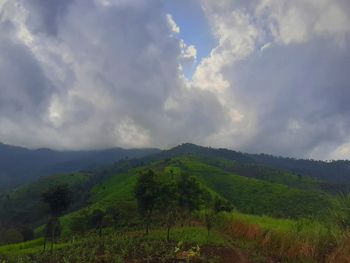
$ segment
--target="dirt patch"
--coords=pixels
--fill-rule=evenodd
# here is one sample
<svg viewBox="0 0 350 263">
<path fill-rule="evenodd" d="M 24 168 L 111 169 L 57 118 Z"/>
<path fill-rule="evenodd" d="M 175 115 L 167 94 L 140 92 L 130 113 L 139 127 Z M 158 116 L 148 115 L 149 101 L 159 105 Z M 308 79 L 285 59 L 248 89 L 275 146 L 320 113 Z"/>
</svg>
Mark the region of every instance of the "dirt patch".
<svg viewBox="0 0 350 263">
<path fill-rule="evenodd" d="M 201 254 L 209 258 L 210 259 L 217 259 L 217 263 L 250 263 L 249 259 L 238 249 L 230 247 L 220 247 L 206 246 L 201 248 Z"/>
<path fill-rule="evenodd" d="M 182 248 L 179 252 L 174 255 L 170 254 L 154 255 L 147 257 L 141 254 L 125 258 L 124 259 L 126 263 L 146 263 L 144 262 L 153 263 L 165 262 L 168 263 L 184 263 L 188 262 L 193 263 L 206 263 L 210 262 L 215 263 L 251 263 L 248 256 L 238 248 L 232 246 L 228 247 L 217 246 L 213 245 L 208 245 L 200 247 L 197 252 L 193 247 L 186 247 Z M 109 261 L 97 261 L 100 263 L 106 263 Z"/>
</svg>

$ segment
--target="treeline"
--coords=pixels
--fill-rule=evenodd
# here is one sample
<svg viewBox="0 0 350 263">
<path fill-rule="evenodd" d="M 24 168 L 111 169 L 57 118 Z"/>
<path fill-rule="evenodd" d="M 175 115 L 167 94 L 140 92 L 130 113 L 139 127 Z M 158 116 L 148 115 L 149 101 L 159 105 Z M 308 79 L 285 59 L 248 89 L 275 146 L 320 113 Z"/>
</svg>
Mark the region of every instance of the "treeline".
<svg viewBox="0 0 350 263">
<path fill-rule="evenodd" d="M 69 226 L 71 233 L 80 235 L 95 229 L 101 237 L 103 234 L 103 228 L 111 227 L 116 231 L 120 231 L 124 228 L 131 229 L 133 228 L 138 229 L 142 224 L 145 229 L 145 234 L 149 233 L 151 227 L 162 227 L 167 229 L 167 240 L 170 240 L 170 229 L 176 225 L 181 225 L 190 224 L 194 214 L 202 220 L 206 225 L 209 231 L 216 214 L 222 211 L 230 211 L 234 208 L 231 203 L 225 199 L 203 187 L 195 177 L 185 174 L 176 177 L 172 173 L 170 180 L 167 175 L 156 174 L 153 170 L 149 170 L 139 175 L 134 191 L 134 195 L 136 202 L 128 201 L 119 202 L 105 209 L 96 208 L 92 210 L 84 209 L 72 215 Z"/>
<path fill-rule="evenodd" d="M 209 232 L 211 225 L 209 218 L 213 218 L 213 216 L 221 211 L 230 211 L 234 208 L 229 201 L 211 193 L 210 191 L 200 185 L 199 181 L 194 177 L 183 173 L 179 178 L 175 178 L 173 174 L 171 180 L 162 180 L 163 178 L 149 169 L 147 172 L 141 174 L 138 179 L 135 189 L 135 196 L 139 213 L 144 222 L 146 234 L 148 234 L 150 226 L 153 221 L 166 227 L 167 231 L 167 240 L 169 240 L 170 230 L 173 226 L 179 223 L 183 225 L 191 219 L 191 215 L 196 211 L 204 211 L 205 220 Z"/>
<path fill-rule="evenodd" d="M 335 182 L 350 183 L 350 161 L 346 160 L 340 160 L 324 161 L 308 159 L 297 159 L 293 158 L 277 157 L 265 154 L 251 154 L 250 157 L 255 160 L 257 164 L 279 169 L 291 171 L 304 176 L 309 176 L 328 181 Z"/>
<path fill-rule="evenodd" d="M 0 245 L 23 242 L 24 241 L 32 240 L 34 237 L 34 230 L 29 227 L 25 225 L 24 226 L 10 227 L 0 226 Z"/>
<path fill-rule="evenodd" d="M 226 149 L 218 149 L 200 146 L 193 144 L 187 143 L 178 146 L 167 151 L 162 152 L 153 156 L 142 158 L 145 160 L 161 160 L 167 158 L 172 158 L 178 156 L 192 155 L 210 158 L 220 158 L 237 162 L 241 164 L 258 165 L 291 172 L 304 176 L 309 176 L 323 180 L 334 182 L 350 183 L 350 160 L 324 161 L 308 159 L 300 159 L 284 157 L 278 156 L 280 157 L 264 154 L 249 154 Z"/>
</svg>

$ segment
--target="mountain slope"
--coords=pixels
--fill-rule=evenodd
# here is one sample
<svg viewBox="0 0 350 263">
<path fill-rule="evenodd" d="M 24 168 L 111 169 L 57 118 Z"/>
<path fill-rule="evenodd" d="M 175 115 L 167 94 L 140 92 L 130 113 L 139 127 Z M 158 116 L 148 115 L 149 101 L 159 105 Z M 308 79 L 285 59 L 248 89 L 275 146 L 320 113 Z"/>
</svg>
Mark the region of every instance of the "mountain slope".
<svg viewBox="0 0 350 263">
<path fill-rule="evenodd" d="M 88 151 L 56 151 L 45 149 L 30 150 L 25 148 L 12 146 L 0 143 L 0 192 L 5 189 L 33 180 L 39 177 L 57 173 L 72 172 L 110 165 L 119 160 L 126 158 L 135 159 L 132 165 L 146 164 L 152 161 L 162 160 L 172 158 L 177 156 L 192 155 L 200 156 L 210 158 L 219 158 L 234 161 L 242 166 L 249 166 L 248 171 L 245 175 L 251 174 L 253 165 L 260 167 L 258 174 L 261 174 L 261 167 L 277 169 L 292 172 L 297 176 L 312 177 L 325 181 L 332 182 L 333 186 L 329 183 L 324 187 L 334 191 L 347 191 L 350 184 L 350 161 L 335 161 L 329 162 L 278 157 L 264 154 L 248 154 L 226 149 L 216 149 L 207 147 L 203 147 L 188 143 L 180 145 L 169 150 L 161 151 L 157 149 L 128 149 L 116 148 L 104 150 Z"/>
<path fill-rule="evenodd" d="M 257 163 L 263 165 L 275 168 L 288 170 L 302 175 L 306 175 L 314 177 L 321 179 L 340 183 L 345 182 L 350 183 L 350 160 L 325 161 L 304 159 L 299 159 L 280 157 L 276 157 L 271 155 L 261 154 L 257 155 L 253 154 L 248 155 Z"/>
<path fill-rule="evenodd" d="M 104 210 L 114 206 L 124 210 L 126 215 L 128 216 L 127 223 L 134 224 L 137 217 L 136 202 L 134 198 L 134 188 L 138 177 L 141 172 L 151 169 L 161 176 L 165 180 L 176 180 L 182 174 L 187 174 L 196 177 L 202 185 L 215 195 L 218 195 L 230 201 L 238 211 L 260 215 L 270 215 L 275 217 L 296 218 L 317 218 L 321 220 L 328 216 L 331 210 L 336 209 L 334 197 L 319 190 L 315 189 L 305 190 L 301 188 L 294 188 L 284 184 L 270 182 L 258 179 L 245 177 L 231 172 L 219 167 L 207 163 L 205 159 L 191 155 L 184 156 L 153 162 L 146 165 L 131 169 L 126 172 L 118 173 L 103 180 L 91 188 L 90 194 L 90 205 L 86 207 L 87 211 L 92 211 L 97 208 Z M 65 226 L 65 233 L 69 233 L 67 229 L 72 215 L 68 215 L 63 218 L 63 223 Z"/>
<path fill-rule="evenodd" d="M 332 194 L 338 192 L 340 188 L 335 187 L 331 192 L 333 185 L 328 182 L 290 172 L 261 165 L 245 154 L 227 150 L 206 148 L 190 144 L 185 144 L 166 151 L 164 151 L 138 159 L 124 159 L 107 168 L 101 169 L 88 176 L 84 183 L 78 182 L 79 189 L 75 187 L 74 191 L 87 198 L 89 203 L 75 202 L 71 211 L 88 204 L 90 208 L 100 207 L 104 209 L 119 202 L 127 203 L 135 208 L 133 193 L 134 186 L 140 171 L 151 169 L 163 176 L 167 181 L 172 176 L 178 176 L 185 173 L 197 177 L 204 187 L 230 201 L 239 211 L 256 214 L 266 214 L 279 217 L 324 217 L 334 205 Z M 9 197 L 17 196 L 20 191 L 23 202 L 16 202 L 16 197 L 8 200 L 5 194 L 1 199 L 4 212 L 3 218 L 20 217 L 33 210 L 29 207 L 38 207 L 40 194 L 44 190 L 36 185 L 47 185 L 55 183 L 54 177 L 46 177 L 34 183 L 8 192 Z M 36 216 L 29 224 L 36 225 L 40 222 Z M 70 176 L 62 175 L 55 178 L 65 178 Z M 34 196 L 31 189 L 38 189 Z M 34 204 L 28 205 L 26 201 Z M 46 184 L 40 184 L 43 180 Z M 18 152 L 24 149 L 17 149 Z"/>
<path fill-rule="evenodd" d="M 160 160 L 166 158 L 171 158 L 176 156 L 189 155 L 198 155 L 213 158 L 221 158 L 237 162 L 237 163 L 263 166 L 293 172 L 299 175 L 312 177 L 336 183 L 350 183 L 350 161 L 346 160 L 330 161 L 320 161 L 305 159 L 299 159 L 280 157 L 264 154 L 249 154 L 226 149 L 217 149 L 209 147 L 204 147 L 189 143 L 185 143 L 166 151 L 163 151 L 157 154 L 144 158 L 144 160 Z"/>
<path fill-rule="evenodd" d="M 104 150 L 88 151 L 55 151 L 47 149 L 42 149 L 32 150 L 20 147 L 12 146 L 0 143 L 0 191 L 38 178 L 42 176 L 59 173 L 67 172 L 71 172 L 99 167 L 101 166 L 110 165 L 121 159 L 128 158 L 137 158 L 152 154 L 159 152 L 157 149 L 128 149 L 116 148 Z"/>
<path fill-rule="evenodd" d="M 33 182 L 26 184 L 0 195 L 0 225 L 28 225 L 35 226 L 45 221 L 47 216 L 47 210 L 41 199 L 41 194 L 47 190 L 51 185 L 62 184 L 68 184 L 73 193 L 71 211 L 78 209 L 87 204 L 85 200 L 89 198 L 89 188 L 85 187 L 91 179 L 91 175 L 84 173 L 72 173 L 68 174 L 59 174 L 52 176 L 43 177 Z"/>
<path fill-rule="evenodd" d="M 69 246 L 78 245 L 80 249 L 82 242 L 88 241 L 95 231 L 90 219 L 99 209 L 106 212 L 103 242 L 108 246 L 116 243 L 115 239 L 108 237 L 119 237 L 122 230 L 130 240 L 135 240 L 135 234 L 144 236 L 141 230 L 144 224 L 139 216 L 134 191 L 139 175 L 151 169 L 156 173 L 158 182 L 175 182 L 180 180 L 184 174 L 195 177 L 202 188 L 207 189 L 212 197 L 218 196 L 230 202 L 239 211 L 221 214 L 217 226 L 225 226 L 223 236 L 227 236 L 227 229 L 249 236 L 248 240 L 257 236 L 269 237 L 273 233 L 278 233 L 268 249 L 281 250 L 274 245 L 280 242 L 282 248 L 291 237 L 297 236 L 290 242 L 298 244 L 301 233 L 305 234 L 307 242 L 315 237 L 315 245 L 325 232 L 327 236 L 336 233 L 329 227 L 329 223 L 337 224 L 339 213 L 343 212 L 344 207 L 339 203 L 340 198 L 322 190 L 328 182 L 260 164 L 252 158 L 244 154 L 226 150 L 218 150 L 186 144 L 175 148 L 138 159 L 125 159 L 91 173 L 64 174 L 42 178 L 34 182 L 9 191 L 0 198 L 0 226 L 4 218 L 7 222 L 3 223 L 2 229 L 13 228 L 19 229 L 22 223 L 34 229 L 37 237 L 41 237 L 48 218 L 48 213 L 39 196 L 51 184 L 68 183 L 74 195 L 72 206 L 60 220 L 62 228 L 62 238 L 56 248 L 61 248 L 65 257 Z M 161 210 L 156 210 L 152 222 L 152 234 L 162 227 Z M 202 217 L 205 210 L 193 212 L 193 224 L 205 224 Z M 187 235 L 195 236 L 198 231 L 197 227 L 177 238 L 172 248 Z M 24 243 L 19 248 L 15 245 L 1 248 L 3 255 L 8 256 L 8 249 L 15 248 L 12 253 L 18 253 Z M 82 225 L 88 235 L 79 237 L 79 242 L 74 243 Z M 29 253 L 41 253 L 42 240 Z M 183 230 L 180 223 L 170 232 L 173 239 L 178 230 Z M 111 215 L 117 215 L 117 228 L 111 225 Z M 93 246 L 86 247 L 87 252 L 98 246 L 95 241 L 100 239 L 93 239 Z M 208 239 L 206 232 L 203 240 L 213 240 L 213 232 Z M 250 213 L 259 216 L 243 215 L 238 212 Z M 265 216 L 267 215 L 279 218 L 289 218 L 277 220 Z M 286 238 L 280 240 L 279 232 L 275 231 L 280 231 Z M 73 249 L 72 254 L 76 254 L 82 250 Z M 301 247 L 297 246 L 292 251 L 299 251 Z M 162 231 L 162 238 L 164 244 L 165 235 Z M 136 246 L 130 242 L 133 251 Z M 155 246 L 158 255 L 159 245 Z M 267 231 L 261 225 L 268 226 Z M 123 236 L 123 241 L 130 241 Z M 201 207 L 203 210 L 208 203 Z M 120 251 L 119 248 L 112 251 Z"/>
</svg>

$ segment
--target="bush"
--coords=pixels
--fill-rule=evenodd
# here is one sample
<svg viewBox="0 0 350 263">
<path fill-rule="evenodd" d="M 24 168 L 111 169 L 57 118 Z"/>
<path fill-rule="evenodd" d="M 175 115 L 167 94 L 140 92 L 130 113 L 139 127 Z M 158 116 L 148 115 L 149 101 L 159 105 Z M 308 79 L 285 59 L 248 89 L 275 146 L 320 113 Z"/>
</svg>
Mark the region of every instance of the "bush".
<svg viewBox="0 0 350 263">
<path fill-rule="evenodd" d="M 0 232 L 0 243 L 1 245 L 8 244 L 19 243 L 24 241 L 24 238 L 20 230 L 13 228 L 11 228 L 7 230 L 3 230 L 1 234 Z"/>
</svg>

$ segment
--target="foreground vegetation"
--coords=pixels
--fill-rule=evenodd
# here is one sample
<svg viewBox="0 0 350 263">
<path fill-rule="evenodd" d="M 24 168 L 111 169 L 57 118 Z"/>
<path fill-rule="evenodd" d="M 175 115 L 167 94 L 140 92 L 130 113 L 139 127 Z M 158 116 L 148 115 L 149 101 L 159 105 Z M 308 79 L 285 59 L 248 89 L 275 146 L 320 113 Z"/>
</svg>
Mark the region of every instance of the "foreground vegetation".
<svg viewBox="0 0 350 263">
<path fill-rule="evenodd" d="M 75 239 L 57 244 L 54 253 L 46 252 L 42 253 L 43 240 L 39 240 L 28 245 L 28 248 L 24 245 L 20 248 L 16 245 L 10 245 L 0 249 L 0 255 L 6 255 L 7 260 L 11 262 L 45 262 L 51 258 L 56 262 L 122 262 L 130 260 L 140 260 L 144 261 L 151 260 L 154 262 L 169 262 L 176 259 L 184 259 L 188 258 L 204 259 L 209 256 L 203 253 L 204 247 L 220 247 L 228 245 L 228 239 L 217 233 L 212 233 L 211 238 L 208 240 L 206 229 L 199 227 L 174 228 L 172 235 L 172 240 L 168 242 L 164 239 L 165 234 L 165 230 L 154 230 L 146 237 L 142 231 L 137 231 L 118 233 L 106 230 L 106 233 L 101 237 L 96 233 L 90 233 L 85 236 L 76 237 Z"/>
<path fill-rule="evenodd" d="M 349 252 L 350 247 L 349 236 L 336 227 L 331 227 L 312 220 L 297 220 L 279 219 L 263 216 L 255 216 L 233 212 L 222 212 L 216 217 L 214 226 L 208 236 L 205 219 L 201 221 L 198 214 L 193 216 L 191 224 L 197 226 L 176 226 L 171 232 L 171 238 L 167 242 L 166 235 L 166 230 L 153 225 L 150 230 L 149 235 L 145 235 L 144 229 L 134 230 L 127 228 L 104 228 L 102 237 L 96 230 L 90 230 L 83 234 L 62 238 L 55 246 L 54 252 L 47 251 L 43 252 L 44 239 L 40 238 L 29 242 L 0 247 L 0 257 L 7 262 L 46 262 L 51 259 L 55 262 L 129 262 L 133 260 L 138 260 L 144 262 L 171 262 L 185 260 L 192 262 L 233 262 L 224 260 L 226 256 L 241 258 L 237 248 L 252 262 L 349 262 Z"/>
</svg>

